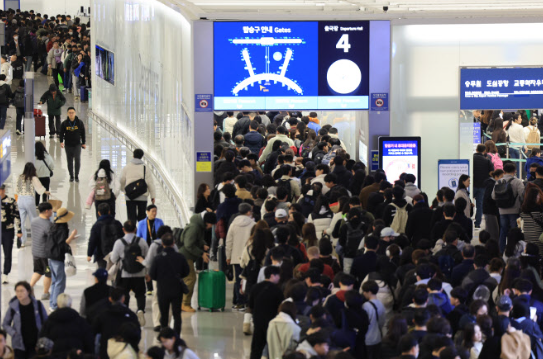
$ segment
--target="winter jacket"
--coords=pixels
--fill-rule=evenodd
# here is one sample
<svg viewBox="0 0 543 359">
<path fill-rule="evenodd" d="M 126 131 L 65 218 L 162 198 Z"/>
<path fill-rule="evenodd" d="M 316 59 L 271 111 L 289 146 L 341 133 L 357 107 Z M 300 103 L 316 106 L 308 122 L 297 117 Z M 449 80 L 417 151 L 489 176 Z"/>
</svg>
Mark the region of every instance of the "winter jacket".
<svg viewBox="0 0 543 359">
<path fill-rule="evenodd" d="M 344 165 L 336 165 L 331 173 L 336 174 L 337 178 L 337 184 L 344 187 L 344 188 L 348 189 L 349 187 L 352 176 L 352 172 L 347 170 Z"/>
<path fill-rule="evenodd" d="M 115 337 L 118 333 L 119 329 L 122 325 L 122 324 L 130 322 L 136 324 L 137 328 L 140 328 L 137 315 L 124 305 L 119 303 L 113 304 L 108 303 L 107 308 L 97 315 L 97 316 L 93 323 L 93 333 L 101 335 L 100 340 L 100 359 L 109 359 L 108 352 L 108 340 Z"/>
<path fill-rule="evenodd" d="M 463 280 L 461 285 L 463 289 L 470 293 L 474 291 L 479 285 L 485 285 L 489 290 L 491 294 L 498 285 L 496 280 L 492 277 L 490 275 L 484 268 L 479 268 L 470 272 Z"/>
<path fill-rule="evenodd" d="M 17 203 L 14 198 L 6 196 L 1 200 L 2 204 L 2 231 L 14 230 L 18 233 L 22 233 L 21 228 L 20 215 Z"/>
<path fill-rule="evenodd" d="M 65 261 L 65 255 L 70 246 L 65 242 L 69 237 L 69 230 L 67 224 L 58 224 L 51 227 L 49 233 L 46 238 L 45 248 L 46 250 L 47 258 L 53 260 L 63 262 Z M 48 253 L 48 248 L 51 248 L 53 242 L 57 245 L 60 249 L 57 253 Z"/>
<path fill-rule="evenodd" d="M 441 292 L 437 292 L 433 293 L 429 293 L 427 305 L 436 305 L 440 309 L 444 316 L 445 315 L 449 314 L 454 308 L 450 303 L 450 301 L 448 297 L 445 293 Z"/>
<path fill-rule="evenodd" d="M 296 323 L 289 315 L 283 312 L 279 312 L 275 318 L 269 323 L 267 333 L 268 359 L 281 359 L 285 352 L 294 350 L 298 341 L 299 341 L 301 328 Z"/>
<path fill-rule="evenodd" d="M 139 359 L 138 355 L 130 344 L 123 342 L 119 342 L 112 338 L 107 341 L 107 353 L 110 359 Z"/>
<path fill-rule="evenodd" d="M 82 62 L 78 62 L 75 66 L 73 65 L 72 65 L 74 69 L 73 74 L 77 77 L 81 77 L 82 73 L 83 75 L 85 71 L 85 62 L 81 61 Z"/>
<path fill-rule="evenodd" d="M 0 98 L 0 106 L 9 106 L 9 102 L 12 97 L 13 99 L 13 93 L 12 93 L 10 85 L 4 81 L 0 81 L 0 88 L 3 88 L 5 93 L 4 99 L 6 100 L 2 102 Z"/>
<path fill-rule="evenodd" d="M 421 239 L 431 239 L 431 230 L 432 228 L 428 225 L 431 221 L 433 214 L 433 210 L 429 208 L 427 203 L 423 202 L 419 202 L 414 205 L 412 210 L 409 213 L 407 222 L 406 227 L 406 233 L 405 233 L 414 245 Z"/>
<path fill-rule="evenodd" d="M 345 297 L 346 291 L 341 290 L 336 293 L 328 297 L 324 303 L 324 307 L 328 312 L 333 320 L 336 327 L 341 328 L 342 322 L 342 312 L 345 307 Z"/>
<path fill-rule="evenodd" d="M 65 142 L 65 146 L 71 147 L 69 146 L 85 145 L 86 141 L 85 126 L 83 122 L 76 116 L 73 122 L 68 118 L 62 122 L 61 126 L 60 135 L 60 143 Z"/>
<path fill-rule="evenodd" d="M 136 237 L 137 239 L 137 243 L 141 249 L 142 257 L 145 258 L 147 254 L 149 248 L 147 242 L 141 238 L 132 233 L 126 233 L 123 238 L 117 240 L 114 245 L 110 258 L 111 262 L 116 263 L 123 260 L 125 255 L 125 250 L 126 246 L 121 239 L 125 239 L 124 240 L 129 246 Z M 140 272 L 134 273 L 128 273 L 123 269 L 121 277 L 124 278 L 141 277 L 145 277 L 145 267 Z"/>
<path fill-rule="evenodd" d="M 524 197 L 524 185 L 522 180 L 516 178 L 509 174 L 505 174 L 503 178 L 499 181 L 508 181 L 511 179 L 513 179 L 510 184 L 512 185 L 513 194 L 516 198 L 515 204 L 509 208 L 499 208 L 500 215 L 511 214 L 519 214 Z M 495 200 L 495 192 L 493 189 L 492 193 L 491 198 Z"/>
<path fill-rule="evenodd" d="M 151 199 L 155 199 L 156 195 L 152 174 L 149 168 L 147 168 L 142 160 L 134 158 L 123 168 L 120 180 L 121 189 L 124 193 L 127 185 L 137 181 L 144 178 L 147 185 L 148 191 L 144 194 L 134 199 L 136 201 L 147 201 L 147 196 L 150 196 Z M 144 171 L 145 173 L 145 179 L 144 176 Z"/>
<path fill-rule="evenodd" d="M 58 49 L 51 48 L 48 52 L 47 57 L 47 64 L 51 66 L 54 70 L 58 65 L 58 64 L 62 64 L 62 55 L 64 51 L 63 49 L 59 47 Z"/>
<path fill-rule="evenodd" d="M 533 157 L 529 157 L 526 159 L 525 168 L 526 174 L 528 174 L 529 176 L 530 170 L 530 166 L 534 163 L 538 164 L 539 166 L 543 166 L 543 158 L 535 156 Z"/>
<path fill-rule="evenodd" d="M 64 60 L 64 61 L 63 65 L 65 70 L 70 71 L 72 68 L 72 61 L 74 57 L 74 53 L 69 51 Z"/>
<path fill-rule="evenodd" d="M 308 359 L 316 357 L 317 358 L 319 357 L 318 354 L 313 347 L 307 340 L 305 340 L 297 346 L 296 351 L 301 353 Z"/>
<path fill-rule="evenodd" d="M 36 174 L 38 178 L 49 178 L 50 176 L 50 172 L 55 170 L 54 169 L 54 162 L 52 158 L 49 153 L 45 153 L 44 160 L 40 160 L 36 158 L 35 161 Z"/>
<path fill-rule="evenodd" d="M 17 60 L 12 62 L 11 65 L 13 69 L 13 79 L 16 79 L 20 81 L 23 77 L 24 73 L 24 65 L 22 61 L 18 59 Z M 17 82 L 13 85 L 17 85 L 18 87 L 19 83 Z"/>
<path fill-rule="evenodd" d="M 264 142 L 264 138 L 259 132 L 253 131 L 251 131 L 245 135 L 245 140 L 244 145 L 249 148 L 251 152 L 258 155 L 260 150 L 263 146 Z"/>
<path fill-rule="evenodd" d="M 459 198 L 463 198 L 466 200 L 467 204 L 466 209 L 465 207 L 464 213 L 466 217 L 471 218 L 471 201 L 469 195 L 469 194 L 466 189 L 458 189 L 455 195 L 454 200 L 458 199 Z"/>
<path fill-rule="evenodd" d="M 242 254 L 244 249 L 251 234 L 252 228 L 254 227 L 255 223 L 254 219 L 245 215 L 238 215 L 233 221 L 228 230 L 226 240 L 226 258 L 231 261 L 230 264 L 240 264 Z"/>
<path fill-rule="evenodd" d="M 94 256 L 94 262 L 101 260 L 109 253 L 102 253 L 101 245 L 102 237 L 102 230 L 103 226 L 108 225 L 114 224 L 117 229 L 117 237 L 121 239 L 124 235 L 122 228 L 122 224 L 111 215 L 101 215 L 92 227 L 90 233 L 89 242 L 87 252 L 87 256 L 90 257 Z"/>
<path fill-rule="evenodd" d="M 204 222 L 202 214 L 194 214 L 190 219 L 189 224 L 185 228 L 182 234 L 181 239 L 183 246 L 179 249 L 180 253 L 184 255 L 187 260 L 192 260 L 194 261 L 198 259 L 203 256 L 204 250 L 204 245 L 206 245 L 205 238 L 206 226 Z"/>
<path fill-rule="evenodd" d="M 334 214 L 329 210 L 322 211 L 322 210 L 318 213 L 313 212 L 309 215 L 308 219 L 308 223 L 313 223 L 315 226 L 317 238 L 320 240 L 322 236 L 322 232 L 328 228 L 329 228 L 331 222 Z"/>
<path fill-rule="evenodd" d="M 239 174 L 239 170 L 234 162 L 224 161 L 218 161 L 220 162 L 214 170 L 214 179 L 215 185 L 216 185 L 222 182 L 223 177 L 225 173 L 230 172 L 235 176 Z"/>
<path fill-rule="evenodd" d="M 385 223 L 387 227 L 391 226 L 397 211 L 397 207 L 401 209 L 405 208 L 408 213 L 412 210 L 413 206 L 410 204 L 404 199 L 394 199 L 391 204 L 387 205 L 384 210 L 382 218 Z"/>
<path fill-rule="evenodd" d="M 90 309 L 95 305 L 100 302 L 104 301 L 108 301 L 110 290 L 113 288 L 104 282 L 99 282 L 85 289 L 81 298 L 80 309 L 79 314 L 84 318 L 88 318 L 88 322 L 91 323 L 96 318 L 92 314 Z"/>
<path fill-rule="evenodd" d="M 361 206 L 365 209 L 367 209 L 368 200 L 370 193 L 377 192 L 379 192 L 380 183 L 374 183 L 371 185 L 363 188 L 360 193 L 359 197 L 361 204 Z"/>
<path fill-rule="evenodd" d="M 91 327 L 84 318 L 83 318 L 72 308 L 66 307 L 55 310 L 49 317 L 43 326 L 40 333 L 40 337 L 45 337 L 51 339 L 54 343 L 52 355 L 60 355 L 60 357 L 65 358 L 71 349 L 77 349 L 81 350 L 85 353 L 92 353 L 94 349 L 94 339 Z"/>
<path fill-rule="evenodd" d="M 249 132 L 250 122 L 251 121 L 249 117 L 245 116 L 244 116 L 236 122 L 233 128 L 232 137 L 233 140 L 237 135 L 244 135 L 248 133 Z"/>
<path fill-rule="evenodd" d="M 458 286 L 462 284 L 462 280 L 472 271 L 474 270 L 474 260 L 472 259 L 464 259 L 460 264 L 456 265 L 452 271 L 451 278 L 451 285 L 454 287 Z"/>
<path fill-rule="evenodd" d="M 236 117 L 229 117 L 225 119 L 224 118 L 223 127 L 223 132 L 227 132 L 231 134 L 232 136 L 234 127 L 238 120 Z"/>
<path fill-rule="evenodd" d="M 473 188 L 484 188 L 484 183 L 487 179 L 491 177 L 490 173 L 495 170 L 491 160 L 487 157 L 481 153 L 475 153 L 473 156 Z"/>
<path fill-rule="evenodd" d="M 531 346 L 530 337 L 526 334 L 521 331 L 515 331 L 515 332 L 503 334 L 501 338 L 501 353 L 500 358 L 508 359 L 511 358 L 531 358 Z M 484 358 L 483 355 L 479 357 Z"/>
<path fill-rule="evenodd" d="M 58 90 L 53 83 L 48 91 L 46 91 L 41 97 L 39 102 L 47 104 L 47 113 L 49 117 L 56 116 L 61 116 L 61 108 L 66 104 L 66 99 L 64 95 Z M 55 97 L 52 95 L 51 90 L 56 89 Z"/>
<path fill-rule="evenodd" d="M 316 177 L 311 180 L 311 184 L 317 183 L 321 183 L 322 185 L 322 194 L 325 195 L 330 189 L 325 185 L 324 178 L 326 175 L 327 174 L 322 174 Z"/>
<path fill-rule="evenodd" d="M 287 135 L 283 134 L 277 134 L 275 137 L 269 140 L 259 159 L 260 163 L 264 162 L 272 151 L 273 147 L 273 143 L 277 142 L 275 141 L 285 142 L 287 143 L 289 147 L 294 146 L 294 142 Z"/>
<path fill-rule="evenodd" d="M 136 236 L 137 236 L 144 239 L 148 244 L 150 246 L 152 242 L 152 238 L 148 238 L 148 229 L 147 220 L 148 222 L 147 216 L 146 218 L 138 222 Z M 155 218 L 154 223 L 152 230 L 154 229 L 155 232 L 158 232 L 159 228 L 164 225 L 164 224 L 163 220 L 159 218 Z"/>
<path fill-rule="evenodd" d="M 20 303 L 16 296 L 10 300 L 8 308 L 3 321 L 3 328 L 11 337 L 11 341 L 13 349 L 25 351 L 22 335 L 22 329 L 21 316 L 19 307 Z M 36 300 L 33 296 L 30 301 L 32 301 L 35 315 L 35 320 L 38 333 L 47 319 L 47 312 L 41 301 Z"/>
<path fill-rule="evenodd" d="M 184 256 L 177 252 L 175 248 L 169 247 L 163 249 L 160 254 L 157 255 L 151 266 L 149 273 L 150 277 L 157 282 L 158 295 L 162 297 L 182 296 L 182 290 L 181 280 L 189 275 L 190 269 L 188 264 Z"/>
<path fill-rule="evenodd" d="M 494 199 L 493 200 L 492 195 L 496 181 L 492 177 L 487 179 L 484 183 L 485 187 L 485 190 L 483 202 L 483 214 L 493 215 L 495 216 L 499 216 L 499 210 Z"/>
<path fill-rule="evenodd" d="M 414 183 L 408 182 L 410 183 L 406 183 L 405 186 L 404 191 L 405 189 L 405 195 L 411 198 L 421 193 L 421 191 Z"/>
</svg>

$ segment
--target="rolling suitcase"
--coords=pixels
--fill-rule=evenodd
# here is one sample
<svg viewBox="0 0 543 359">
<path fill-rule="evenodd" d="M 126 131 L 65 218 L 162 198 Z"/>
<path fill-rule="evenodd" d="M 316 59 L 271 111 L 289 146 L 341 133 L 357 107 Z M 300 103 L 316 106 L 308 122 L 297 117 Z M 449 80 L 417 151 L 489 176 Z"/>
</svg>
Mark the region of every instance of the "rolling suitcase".
<svg viewBox="0 0 543 359">
<path fill-rule="evenodd" d="M 38 137 L 46 137 L 46 120 L 45 116 L 39 115 L 35 116 L 34 115 L 35 123 L 35 136 Z"/>
<path fill-rule="evenodd" d="M 224 311 L 226 303 L 226 281 L 225 274 L 221 271 L 206 270 L 199 273 L 198 278 L 198 311 L 202 308 L 209 309 L 210 312 L 217 309 Z"/>
<path fill-rule="evenodd" d="M 80 89 L 80 101 L 83 102 L 87 102 L 88 100 L 88 90 L 86 86 L 81 86 Z"/>
</svg>

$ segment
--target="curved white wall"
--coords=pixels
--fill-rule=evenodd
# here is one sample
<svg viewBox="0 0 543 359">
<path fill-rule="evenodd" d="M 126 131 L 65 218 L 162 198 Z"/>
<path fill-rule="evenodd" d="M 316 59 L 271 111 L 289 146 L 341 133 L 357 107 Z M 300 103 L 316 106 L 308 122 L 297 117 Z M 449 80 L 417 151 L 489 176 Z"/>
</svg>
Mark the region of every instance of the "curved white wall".
<svg viewBox="0 0 543 359">
<path fill-rule="evenodd" d="M 94 0 L 92 6 L 92 48 L 94 57 L 94 45 L 100 46 L 115 53 L 115 86 L 93 75 L 92 94 L 92 111 L 111 122 L 136 143 L 147 153 L 151 155 L 174 185 L 176 191 L 183 199 L 186 210 L 193 205 L 193 154 L 194 150 L 192 118 L 188 114 L 193 114 L 192 49 L 192 24 L 179 13 L 157 1 L 149 0 Z"/>
</svg>

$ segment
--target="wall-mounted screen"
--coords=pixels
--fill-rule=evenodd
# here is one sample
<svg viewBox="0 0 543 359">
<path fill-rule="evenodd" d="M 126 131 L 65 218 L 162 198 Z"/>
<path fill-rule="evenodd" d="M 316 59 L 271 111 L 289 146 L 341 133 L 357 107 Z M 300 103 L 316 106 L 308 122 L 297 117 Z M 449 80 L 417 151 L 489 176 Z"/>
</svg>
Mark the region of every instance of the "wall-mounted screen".
<svg viewBox="0 0 543 359">
<path fill-rule="evenodd" d="M 114 53 L 101 47 L 96 46 L 96 51 L 95 55 L 96 59 L 95 64 L 95 69 L 97 76 L 114 85 L 114 75 L 115 77 L 114 68 L 115 70 L 114 61 Z"/>
<path fill-rule="evenodd" d="M 543 102 L 543 68 L 496 68 L 490 69 L 486 68 L 484 69 L 461 69 L 460 94 L 461 104 L 461 110 L 490 109 L 510 109 L 514 110 L 519 109 L 531 109 L 540 108 Z"/>
<path fill-rule="evenodd" d="M 421 184 L 421 137 L 379 137 L 379 162 L 380 168 L 384 170 L 387 176 L 387 180 L 391 183 L 399 179 L 400 175 L 403 173 L 415 174 L 416 178 L 415 184 L 420 188 Z"/>
<path fill-rule="evenodd" d="M 290 109 L 305 110 L 368 109 L 369 95 L 369 21 L 321 21 L 317 22 L 214 22 L 214 110 L 286 110 Z"/>
</svg>

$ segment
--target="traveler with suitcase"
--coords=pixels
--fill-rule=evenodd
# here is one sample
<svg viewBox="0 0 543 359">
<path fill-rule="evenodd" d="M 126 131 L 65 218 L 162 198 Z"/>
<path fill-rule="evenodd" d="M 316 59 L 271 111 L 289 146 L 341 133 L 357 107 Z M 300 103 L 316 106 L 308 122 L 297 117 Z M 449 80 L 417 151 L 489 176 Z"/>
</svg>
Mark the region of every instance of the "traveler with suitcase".
<svg viewBox="0 0 543 359">
<path fill-rule="evenodd" d="M 85 140 L 86 142 L 85 127 L 83 122 L 77 118 L 75 108 L 69 106 L 68 111 L 68 117 L 62 124 L 59 131 L 60 137 L 60 144 L 63 149 L 65 147 L 68 165 L 68 169 L 70 176 L 70 182 L 74 181 L 79 182 L 79 178 L 78 177 L 80 169 L 81 148 L 86 149 Z M 74 159 L 75 161 L 75 173 L 74 170 Z"/>
<path fill-rule="evenodd" d="M 60 92 L 55 84 L 51 84 L 48 91 L 47 91 L 41 96 L 39 104 L 47 103 L 47 113 L 49 117 L 49 126 L 50 138 L 53 138 L 55 134 L 59 135 L 61 130 L 61 109 L 66 102 L 65 96 Z"/>
<path fill-rule="evenodd" d="M 210 212 L 206 212 L 203 216 L 200 214 L 196 214 L 192 216 L 189 223 L 185 228 L 182 234 L 180 244 L 183 244 L 179 249 L 180 253 L 184 255 L 189 266 L 190 271 L 189 275 L 185 278 L 185 282 L 188 288 L 188 292 L 184 296 L 181 309 L 186 312 L 196 312 L 191 306 L 191 301 L 196 281 L 196 274 L 194 264 L 194 262 L 200 258 L 202 258 L 205 263 L 209 263 L 209 256 L 208 252 L 209 248 L 205 241 L 206 230 L 210 230 L 217 221 L 216 213 Z"/>
<path fill-rule="evenodd" d="M 7 114 L 7 110 L 9 106 L 9 101 L 13 96 L 10 85 L 6 81 L 6 75 L 0 73 L 0 130 L 3 130 L 5 125 Z"/>
</svg>

